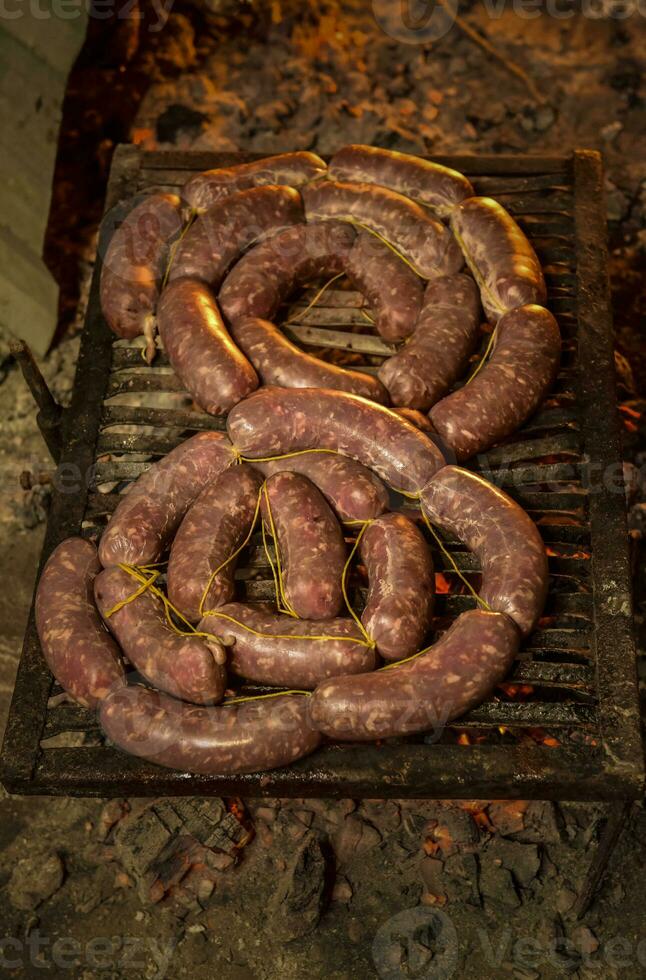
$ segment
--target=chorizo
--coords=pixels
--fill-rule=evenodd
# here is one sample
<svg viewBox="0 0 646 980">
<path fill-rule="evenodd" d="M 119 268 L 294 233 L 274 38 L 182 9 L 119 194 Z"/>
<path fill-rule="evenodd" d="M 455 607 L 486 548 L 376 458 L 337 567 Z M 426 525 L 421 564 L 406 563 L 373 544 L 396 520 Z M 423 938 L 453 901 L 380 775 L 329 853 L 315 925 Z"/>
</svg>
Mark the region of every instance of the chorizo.
<svg viewBox="0 0 646 980">
<path fill-rule="evenodd" d="M 183 223 L 180 197 L 172 194 L 158 193 L 146 198 L 132 210 L 111 237 L 102 265 L 100 281 L 100 301 L 103 314 L 110 328 L 120 337 L 131 339 L 143 334 L 147 339 L 146 356 L 150 363 L 155 353 L 154 337 L 156 305 L 172 242 L 179 236 Z"/>
<path fill-rule="evenodd" d="M 167 572 L 167 590 L 170 601 L 191 622 L 197 622 L 204 614 L 204 610 L 210 610 L 230 601 L 234 594 L 235 560 L 231 560 L 213 577 L 214 572 L 235 553 L 250 532 L 257 507 L 263 476 L 245 463 L 228 469 L 206 487 L 189 509 L 178 530 L 171 548 Z"/>
<path fill-rule="evenodd" d="M 251 249 L 234 267 L 226 278 L 219 293 L 219 301 L 226 318 L 232 323 L 245 316 L 255 316 L 272 320 L 282 303 L 297 286 L 319 278 L 329 278 L 344 272 L 350 250 L 355 238 L 355 230 L 339 221 L 289 228 Z"/>
<path fill-rule="evenodd" d="M 447 466 L 434 476 L 421 492 L 421 507 L 431 522 L 460 539 L 480 559 L 482 574 L 481 597 L 493 611 L 506 613 L 517 625 L 524 637 L 532 631 L 543 611 L 548 588 L 548 566 L 544 544 L 535 524 L 522 508 L 506 494 L 480 476 L 456 466 Z"/>
<path fill-rule="evenodd" d="M 450 224 L 467 264 L 480 288 L 482 304 L 487 314 L 495 324 L 504 313 L 526 304 L 543 303 L 546 298 L 546 288 L 540 263 L 529 241 L 516 222 L 502 206 L 491 198 L 473 197 L 458 204 L 451 214 Z"/>
<path fill-rule="evenodd" d="M 319 685 L 310 699 L 311 724 L 330 738 L 344 740 L 374 740 L 432 730 L 438 736 L 446 724 L 483 701 L 505 677 L 518 651 L 519 633 L 511 619 L 502 613 L 471 609 L 461 614 L 430 650 L 416 659 L 365 675 L 334 678 Z"/>
<path fill-rule="evenodd" d="M 544 307 L 527 305 L 507 313 L 500 319 L 496 328 L 495 343 L 490 359 L 472 380 L 437 403 L 430 412 L 432 423 L 446 445 L 453 450 L 459 462 L 485 450 L 515 432 L 537 409 L 557 376 L 561 347 L 560 332 L 556 320 Z"/>
<path fill-rule="evenodd" d="M 211 640 L 207 646 L 202 637 L 178 634 L 169 627 L 163 601 L 149 590 L 128 601 L 141 587 L 137 579 L 120 567 L 111 567 L 97 575 L 94 585 L 95 600 L 102 616 L 130 662 L 150 684 L 183 700 L 200 703 L 213 703 L 222 700 L 226 686 L 225 654 L 221 645 Z"/>
<path fill-rule="evenodd" d="M 258 377 L 253 367 L 233 341 L 225 326 L 216 302 L 209 288 L 202 283 L 189 279 L 178 279 L 168 285 L 162 294 L 159 306 L 158 320 L 160 335 L 172 366 L 199 407 L 213 415 L 224 413 L 258 387 Z"/>
<path fill-rule="evenodd" d="M 425 291 L 423 305 L 413 334 L 401 350 L 385 361 L 378 372 L 378 376 L 388 390 L 393 404 L 426 411 L 447 392 L 463 371 L 479 337 L 479 316 L 480 306 L 477 288 L 471 276 L 459 274 L 454 276 L 439 278 L 430 282 Z"/>
<path fill-rule="evenodd" d="M 234 673 L 255 683 L 268 684 L 300 689 L 313 689 L 321 681 L 329 677 L 372 671 L 376 665 L 375 648 L 366 642 L 353 620 L 346 618 L 329 619 L 324 622 L 299 619 L 256 609 L 240 603 L 231 603 L 221 607 L 201 621 L 199 629 L 219 636 L 227 644 L 228 666 Z"/>
<path fill-rule="evenodd" d="M 338 614 L 343 604 L 342 576 L 346 558 L 345 541 L 337 519 L 320 491 L 306 478 L 296 473 L 280 471 L 267 479 L 261 499 L 261 512 L 265 527 L 274 535 L 276 548 L 280 562 L 283 593 L 288 606 L 299 618 L 315 620 L 330 619 Z"/>
<path fill-rule="evenodd" d="M 202 707 L 186 704 L 160 692 L 139 686 L 123 687 L 120 697 L 111 696 L 101 703 L 100 723 L 107 737 L 123 751 L 169 768 L 205 775 L 221 775 L 256 772 L 285 766 L 315 750 L 321 742 L 321 735 L 310 725 L 305 696 L 288 695 L 226 706 Z"/>
<path fill-rule="evenodd" d="M 170 269 L 169 280 L 188 277 L 199 280 L 217 291 L 228 270 L 244 251 L 252 245 L 288 227 L 304 222 L 302 201 L 298 191 L 286 186 L 264 186 L 235 193 L 216 204 L 197 219 L 183 238 L 177 249 Z"/>
<path fill-rule="evenodd" d="M 434 571 L 430 549 L 424 537 L 412 521 L 401 513 L 388 513 L 371 522 L 361 537 L 359 547 L 361 559 L 367 571 L 369 586 L 367 599 L 361 620 L 368 634 L 376 643 L 379 654 L 387 660 L 395 660 L 411 656 L 421 648 L 430 628 L 433 613 L 434 587 Z"/>
<path fill-rule="evenodd" d="M 316 485 L 341 521 L 350 522 L 361 522 L 370 520 L 382 514 L 389 507 L 389 493 L 387 487 L 372 471 L 355 460 L 344 456 L 315 450 L 302 452 L 287 458 L 261 462 L 254 461 L 254 467 L 268 477 L 274 473 L 288 471 L 298 473 L 312 481 Z"/>
<path fill-rule="evenodd" d="M 346 271 L 349 281 L 364 297 L 375 318 L 375 327 L 384 340 L 394 343 L 413 334 L 422 304 L 424 289 L 422 279 L 386 244 L 368 232 L 359 232 L 349 255 Z"/>
<path fill-rule="evenodd" d="M 393 191 L 373 184 L 321 181 L 302 188 L 302 194 L 307 222 L 336 219 L 348 221 L 377 235 L 392 245 L 422 278 L 430 279 L 442 274 L 454 274 L 463 266 L 463 258 L 451 232 L 420 205 Z"/>
<path fill-rule="evenodd" d="M 236 454 L 230 441 L 224 434 L 216 432 L 202 432 L 183 442 L 141 475 L 120 502 L 108 523 L 99 543 L 99 559 L 104 567 L 121 563 L 140 565 L 156 562 L 172 539 L 186 511 L 204 487 L 234 462 Z"/>
<path fill-rule="evenodd" d="M 389 409 L 350 393 L 320 389 L 285 389 L 268 387 L 262 388 L 240 403 L 228 414 L 227 427 L 231 440 L 246 457 L 262 457 L 279 455 L 316 447 L 337 452 L 355 459 L 374 471 L 392 488 L 417 493 L 444 464 L 444 458 L 433 441 L 410 422 Z"/>
<path fill-rule="evenodd" d="M 352 144 L 344 147 L 332 156 L 328 169 L 328 175 L 332 180 L 374 183 L 391 189 L 431 208 L 442 217 L 447 216 L 456 204 L 466 198 L 473 196 L 473 189 L 467 178 L 458 171 L 416 156 L 396 151 L 364 145 Z"/>
<path fill-rule="evenodd" d="M 93 589 L 94 579 L 101 569 L 95 546 L 81 537 L 72 537 L 59 544 L 47 561 L 40 578 L 36 592 L 35 605 L 36 627 L 43 655 L 56 680 L 83 707 L 94 708 L 113 688 L 125 684 L 125 674 L 118 647 L 104 627 L 94 602 Z"/>
<path fill-rule="evenodd" d="M 325 174 L 327 168 L 325 162 L 315 154 L 305 151 L 296 151 L 272 156 L 251 162 L 230 167 L 208 170 L 189 179 L 182 188 L 182 197 L 198 212 L 206 210 L 227 196 L 238 191 L 264 185 L 282 184 L 296 188 Z"/>
<path fill-rule="evenodd" d="M 263 384 L 297 388 L 316 387 L 349 391 L 383 404 L 389 401 L 385 387 L 377 378 L 365 373 L 326 362 L 315 356 L 305 352 L 288 340 L 274 324 L 258 317 L 245 317 L 235 321 L 231 326 L 231 333 L 238 346 L 249 359 Z"/>
</svg>

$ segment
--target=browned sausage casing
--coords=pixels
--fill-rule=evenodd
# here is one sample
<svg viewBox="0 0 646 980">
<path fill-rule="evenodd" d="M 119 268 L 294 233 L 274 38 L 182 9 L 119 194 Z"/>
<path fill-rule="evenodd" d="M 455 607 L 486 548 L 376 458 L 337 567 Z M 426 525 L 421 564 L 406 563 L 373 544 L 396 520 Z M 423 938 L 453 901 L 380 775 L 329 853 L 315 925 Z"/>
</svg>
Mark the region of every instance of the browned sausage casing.
<svg viewBox="0 0 646 980">
<path fill-rule="evenodd" d="M 460 462 L 486 450 L 517 430 L 539 406 L 557 376 L 561 347 L 560 331 L 553 315 L 541 306 L 529 305 L 512 311 L 501 318 L 496 329 L 495 345 L 490 359 L 471 381 L 436 404 L 429 415 L 435 428 Z"/>
<path fill-rule="evenodd" d="M 369 525 L 360 540 L 360 555 L 368 574 L 369 588 L 367 600 L 361 620 L 369 636 L 376 642 L 378 651 L 384 659 L 395 660 L 410 656 L 422 648 L 432 621 L 434 593 L 434 573 L 431 552 L 424 537 L 412 521 L 400 513 L 389 513 L 378 518 Z"/>
<path fill-rule="evenodd" d="M 424 288 L 421 278 L 381 240 L 368 232 L 360 232 L 349 254 L 346 271 L 350 281 L 356 289 L 362 293 L 375 318 L 375 327 L 385 341 L 396 342 L 413 334 L 422 303 Z"/>
<path fill-rule="evenodd" d="M 336 454 L 305 451 L 291 457 L 264 462 L 254 462 L 254 467 L 268 477 L 274 473 L 288 471 L 298 473 L 310 479 L 322 493 L 340 520 L 345 521 L 366 521 L 377 517 L 389 507 L 389 491 L 379 478 L 369 469 L 354 459 Z"/>
<path fill-rule="evenodd" d="M 235 193 L 216 204 L 197 219 L 179 244 L 170 269 L 169 280 L 188 277 L 199 280 L 217 291 L 228 270 L 248 247 L 286 228 L 304 222 L 302 199 L 294 188 L 283 186 L 265 186 Z"/>
<path fill-rule="evenodd" d="M 525 637 L 532 631 L 543 611 L 548 587 L 548 566 L 544 544 L 535 524 L 522 508 L 501 490 L 478 475 L 455 466 L 447 466 L 438 473 L 421 492 L 421 505 L 432 523 L 458 537 L 480 560 L 482 572 L 481 596 L 493 610 L 506 613 L 517 625 Z"/>
<path fill-rule="evenodd" d="M 473 196 L 473 189 L 467 178 L 459 172 L 428 160 L 404 153 L 370 146 L 352 144 L 344 147 L 331 158 L 328 170 L 329 177 L 334 180 L 375 183 L 392 189 L 418 202 L 428 205 L 441 216 L 447 216 L 455 205 L 465 198 Z"/>
<path fill-rule="evenodd" d="M 504 314 L 522 305 L 544 302 L 546 297 L 545 281 L 539 261 L 530 243 L 515 221 L 502 206 L 491 198 L 473 197 L 461 202 L 451 213 L 451 227 L 480 289 L 483 308 L 494 323 Z"/>
<path fill-rule="evenodd" d="M 345 183 L 329 181 L 320 181 L 303 188 L 302 194 L 307 222 L 336 219 L 352 222 L 380 236 L 392 245 L 415 269 L 420 276 L 429 279 L 439 275 L 452 274 L 460 270 L 463 264 L 463 258 L 451 232 L 420 205 L 389 189 L 366 183 Z"/>
<path fill-rule="evenodd" d="M 36 626 L 43 654 L 50 669 L 61 686 L 80 704 L 86 707 L 95 707 L 112 689 L 125 683 L 119 648 L 104 627 L 94 602 L 93 585 L 95 577 L 101 570 L 94 545 L 79 537 L 72 537 L 59 544 L 46 563 L 37 587 L 35 604 Z"/>
<path fill-rule="evenodd" d="M 142 474 L 119 503 L 106 528 L 99 544 L 99 559 L 104 567 L 121 563 L 141 565 L 157 561 L 170 541 L 189 507 L 205 486 L 233 463 L 236 457 L 230 441 L 223 433 L 205 432 L 186 440 Z"/>
<path fill-rule="evenodd" d="M 417 493 L 444 464 L 443 456 L 431 439 L 412 424 L 387 408 L 348 393 L 323 389 L 296 389 L 262 388 L 234 408 L 228 416 L 227 426 L 231 440 L 244 455 L 251 457 L 272 456 L 315 447 L 332 450 L 355 459 L 376 472 L 391 488 Z"/>
<path fill-rule="evenodd" d="M 265 527 L 276 534 L 276 546 L 280 557 L 285 598 L 293 611 L 302 619 L 321 620 L 330 619 L 338 614 L 343 604 L 341 581 L 346 558 L 345 542 L 339 523 L 320 491 L 306 478 L 292 471 L 273 474 L 266 482 L 262 498 L 261 510 Z"/>
<path fill-rule="evenodd" d="M 228 469 L 205 488 L 184 517 L 171 547 L 167 573 L 167 590 L 170 601 L 191 622 L 196 622 L 209 610 L 228 602 L 233 598 L 236 561 L 232 560 L 217 573 L 205 594 L 212 573 L 238 549 L 249 533 L 257 506 L 263 476 L 245 463 Z"/>
<path fill-rule="evenodd" d="M 236 166 L 206 171 L 191 178 L 183 187 L 182 194 L 185 200 L 198 211 L 203 211 L 234 192 L 266 184 L 281 184 L 296 187 L 324 175 L 326 171 L 326 164 L 321 158 L 310 152 L 304 151 L 279 154 Z"/>
<path fill-rule="evenodd" d="M 388 395 L 382 383 L 376 378 L 360 371 L 341 367 L 324 361 L 317 357 L 301 350 L 284 336 L 274 324 L 258 317 L 247 317 L 236 320 L 231 327 L 231 332 L 236 342 L 255 368 L 263 384 L 287 387 L 315 387 L 349 391 L 383 404 L 388 402 Z"/>
<path fill-rule="evenodd" d="M 209 775 L 255 772 L 284 766 L 312 752 L 320 744 L 321 736 L 310 724 L 307 712 L 306 697 L 289 695 L 227 706 L 201 707 L 186 704 L 164 694 L 139 686 L 123 687 L 121 695 L 108 697 L 101 705 L 100 722 L 107 736 L 123 751 L 173 769 Z"/>
<path fill-rule="evenodd" d="M 518 651 L 519 635 L 513 622 L 502 613 L 471 610 L 463 613 L 434 646 L 419 658 L 370 674 L 328 680 L 319 685 L 310 700 L 310 713 L 313 726 L 330 738 L 344 740 L 374 740 L 432 730 L 438 737 L 446 724 L 481 702 L 506 675 Z"/>
<path fill-rule="evenodd" d="M 178 279 L 168 285 L 162 294 L 159 306 L 158 322 L 161 338 L 174 369 L 196 402 L 204 411 L 215 415 L 225 412 L 258 387 L 258 377 L 253 367 L 231 338 L 224 324 L 216 302 L 209 288 L 202 283 L 189 279 Z"/>
<path fill-rule="evenodd" d="M 477 289 L 472 277 L 462 274 L 432 280 L 426 288 L 423 305 L 413 335 L 400 351 L 384 362 L 377 374 L 386 387 L 394 404 L 423 410 L 427 410 L 447 392 L 463 371 L 478 340 L 480 304 Z"/>
<path fill-rule="evenodd" d="M 131 597 L 141 586 L 135 578 L 119 567 L 113 567 L 100 572 L 95 581 L 94 588 L 97 605 L 108 627 L 115 636 L 128 659 L 149 683 L 183 700 L 200 703 L 213 703 L 222 700 L 226 686 L 225 653 L 221 646 L 212 641 L 208 647 L 201 637 L 179 635 L 170 628 L 161 599 L 149 591 L 144 592 L 108 616 L 114 607 Z"/>
<path fill-rule="evenodd" d="M 312 689 L 321 681 L 329 677 L 372 671 L 376 664 L 375 648 L 367 645 L 354 621 L 349 618 L 328 619 L 324 622 L 299 619 L 264 611 L 239 603 L 231 603 L 216 609 L 216 615 L 204 617 L 198 629 L 218 635 L 227 643 L 228 665 L 233 672 L 255 683 L 270 684 L 299 689 Z"/>
</svg>

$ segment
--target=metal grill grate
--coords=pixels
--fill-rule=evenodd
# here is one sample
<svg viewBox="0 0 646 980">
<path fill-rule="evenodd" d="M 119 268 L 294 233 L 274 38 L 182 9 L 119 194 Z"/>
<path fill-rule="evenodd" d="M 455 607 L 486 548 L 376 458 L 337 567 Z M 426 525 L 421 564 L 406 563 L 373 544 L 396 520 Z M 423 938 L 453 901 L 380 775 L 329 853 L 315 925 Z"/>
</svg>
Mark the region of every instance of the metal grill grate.
<svg viewBox="0 0 646 980">
<path fill-rule="evenodd" d="M 439 736 L 393 740 L 383 745 L 331 746 L 291 767 L 271 773 L 236 777 L 199 777 L 167 771 L 126 756 L 103 744 L 94 713 L 65 703 L 48 708 L 48 699 L 58 691 L 41 657 L 32 617 L 29 622 L 3 753 L 4 783 L 14 792 L 95 794 L 223 794 L 473 797 L 613 798 L 638 796 L 643 776 L 632 640 L 623 494 L 616 484 L 620 464 L 607 291 L 601 165 L 597 154 L 580 150 L 569 157 L 464 157 L 440 160 L 470 175 L 478 193 L 496 197 L 517 219 L 533 242 L 546 273 L 550 309 L 557 315 L 564 340 L 559 379 L 542 408 L 517 436 L 469 464 L 510 493 L 535 519 L 549 551 L 550 590 L 544 618 L 520 654 L 505 688 Z M 69 533 L 97 534 L 116 505 L 121 489 L 151 463 L 197 430 L 224 428 L 224 420 L 195 411 L 163 354 L 148 368 L 135 344 L 113 340 L 98 310 L 98 266 L 93 283 L 72 408 L 68 414 L 65 462 L 74 462 L 90 477 L 75 491 L 54 496 L 43 558 Z M 301 344 L 372 373 L 392 349 L 368 330 L 359 293 L 329 289 L 314 308 L 304 313 L 307 294 L 289 312 L 301 312 L 286 332 Z M 177 189 L 192 172 L 250 159 L 240 154 L 144 153 L 125 146 L 116 153 L 108 194 L 108 208 L 154 186 Z M 272 597 L 272 586 L 261 550 L 252 546 L 247 565 L 238 571 L 241 595 L 256 601 Z M 443 627 L 474 601 L 455 589 L 456 577 L 446 572 L 436 608 Z M 456 542 L 446 543 L 463 574 L 477 582 L 477 561 Z M 78 732 L 84 743 L 77 748 L 48 747 L 47 741 L 63 732 Z M 126 213 L 129 203 L 117 206 L 110 220 Z"/>
</svg>

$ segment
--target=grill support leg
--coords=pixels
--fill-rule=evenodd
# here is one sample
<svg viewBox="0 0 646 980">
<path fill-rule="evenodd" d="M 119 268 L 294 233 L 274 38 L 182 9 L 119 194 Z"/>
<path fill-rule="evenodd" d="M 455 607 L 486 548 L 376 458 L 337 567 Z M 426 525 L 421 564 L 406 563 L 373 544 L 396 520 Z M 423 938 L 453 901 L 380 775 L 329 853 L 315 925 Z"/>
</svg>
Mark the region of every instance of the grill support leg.
<svg viewBox="0 0 646 980">
<path fill-rule="evenodd" d="M 10 350 L 18 363 L 25 380 L 38 407 L 37 423 L 44 440 L 55 463 L 59 464 L 62 450 L 62 440 L 61 425 L 63 413 L 63 409 L 53 397 L 43 376 L 34 359 L 30 349 L 23 341 L 16 341 L 11 343 Z"/>
<path fill-rule="evenodd" d="M 575 908 L 577 918 L 582 918 L 588 910 L 600 885 L 609 862 L 628 817 L 633 807 L 633 801 L 619 801 L 610 804 L 608 818 L 603 830 L 593 859 L 588 870 L 585 882 Z"/>
</svg>

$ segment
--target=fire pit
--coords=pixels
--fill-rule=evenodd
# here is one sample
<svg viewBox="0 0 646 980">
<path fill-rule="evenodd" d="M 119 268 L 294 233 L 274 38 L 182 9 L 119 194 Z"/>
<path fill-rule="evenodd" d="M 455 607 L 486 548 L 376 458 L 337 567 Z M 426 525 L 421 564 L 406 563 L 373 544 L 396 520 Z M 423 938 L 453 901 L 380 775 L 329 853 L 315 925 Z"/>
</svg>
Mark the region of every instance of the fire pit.
<svg viewBox="0 0 646 980">
<path fill-rule="evenodd" d="M 642 791 L 643 767 L 630 611 L 630 588 L 618 429 L 614 413 L 614 373 L 607 285 L 601 161 L 595 152 L 577 151 L 569 157 L 441 157 L 438 161 L 468 174 L 478 194 L 493 195 L 513 214 L 531 239 L 546 272 L 548 304 L 558 318 L 563 338 L 562 366 L 554 390 L 541 409 L 511 441 L 473 460 L 470 465 L 509 492 L 535 519 L 548 548 L 551 582 L 545 616 L 495 697 L 441 731 L 375 745 L 332 745 L 283 770 L 239 776 L 197 776 L 168 771 L 119 753 L 102 741 L 94 713 L 62 700 L 40 652 L 32 615 L 27 631 L 3 750 L 2 775 L 7 790 L 18 793 L 100 796 L 227 795 L 444 798 L 633 799 Z M 120 496 L 113 488 L 138 476 L 149 463 L 198 430 L 224 429 L 224 420 L 190 409 L 179 381 L 160 354 L 151 369 L 143 364 L 140 347 L 114 339 L 103 320 L 98 304 L 99 259 L 95 272 L 72 405 L 64 419 L 63 450 L 42 558 L 69 534 L 99 534 Z M 194 172 L 250 160 L 242 154 L 146 152 L 125 146 L 116 153 L 108 193 L 109 221 L 104 222 L 98 255 L 103 255 L 112 227 L 129 209 L 133 196 L 154 186 L 176 190 Z M 334 348 L 363 370 L 371 372 L 391 349 L 367 330 L 360 294 L 329 289 L 315 306 L 290 322 L 289 335 L 310 348 Z M 459 582 L 438 556 L 438 614 L 444 626 L 475 601 L 455 589 Z M 259 551 L 252 548 L 247 565 L 238 570 L 242 594 L 252 601 L 272 598 L 272 582 Z M 470 578 L 479 572 L 474 559 L 454 541 L 446 544 L 458 567 Z M 76 732 L 78 747 L 54 747 L 57 736 Z"/>
</svg>

